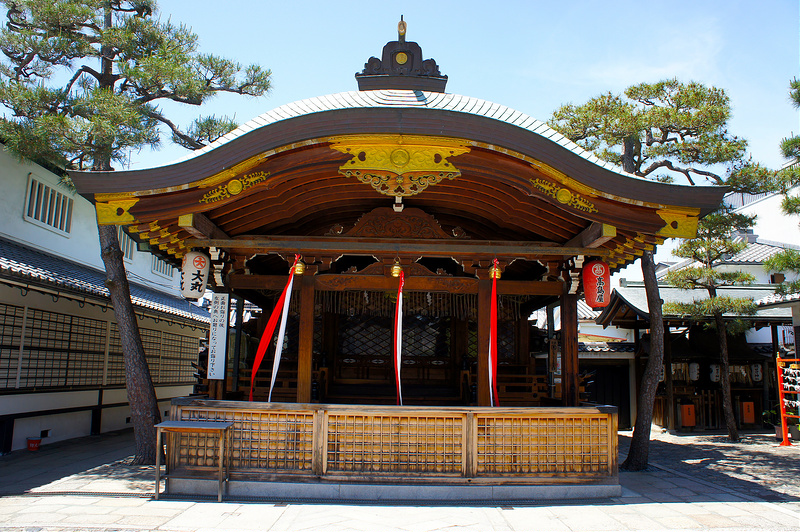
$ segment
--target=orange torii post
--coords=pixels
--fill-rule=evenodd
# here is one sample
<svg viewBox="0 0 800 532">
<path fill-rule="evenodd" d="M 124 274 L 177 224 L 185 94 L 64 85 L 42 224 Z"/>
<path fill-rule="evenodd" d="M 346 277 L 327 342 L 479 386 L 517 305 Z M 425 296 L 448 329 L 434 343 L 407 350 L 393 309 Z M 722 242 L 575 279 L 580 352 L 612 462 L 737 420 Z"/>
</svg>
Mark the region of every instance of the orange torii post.
<svg viewBox="0 0 800 532">
<path fill-rule="evenodd" d="M 779 356 L 776 360 L 782 432 L 783 432 L 783 439 L 780 446 L 788 446 L 792 445 L 788 438 L 787 429 L 787 418 L 800 419 L 800 363 L 800 359 L 781 359 Z M 793 414 L 787 413 L 787 403 L 786 394 L 792 394 L 794 398 L 791 402 L 796 411 Z"/>
</svg>

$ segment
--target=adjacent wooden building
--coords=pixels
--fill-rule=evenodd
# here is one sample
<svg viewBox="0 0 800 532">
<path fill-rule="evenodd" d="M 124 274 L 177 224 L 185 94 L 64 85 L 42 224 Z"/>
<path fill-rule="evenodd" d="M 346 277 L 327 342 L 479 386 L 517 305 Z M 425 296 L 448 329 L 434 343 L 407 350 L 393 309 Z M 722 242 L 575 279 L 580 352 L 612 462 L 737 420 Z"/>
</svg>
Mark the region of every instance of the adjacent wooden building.
<svg viewBox="0 0 800 532">
<path fill-rule="evenodd" d="M 688 187 L 644 181 L 603 163 L 539 121 L 502 105 L 444 92 L 447 79 L 414 42 L 407 42 L 402 25 L 400 37 L 385 46 L 381 58 L 371 58 L 357 77 L 359 90 L 297 101 L 261 115 L 206 148 L 172 165 L 144 170 L 71 173 L 78 190 L 95 202 L 100 223 L 120 225 L 163 257 L 178 262 L 189 249 L 209 249 L 214 263 L 215 290 L 231 292 L 270 311 L 285 282 L 295 253 L 302 255 L 307 268 L 296 279 L 281 375 L 282 399 L 308 406 L 307 427 L 333 419 L 308 403 L 371 404 L 394 402 L 394 374 L 391 368 L 391 319 L 398 282 L 389 272 L 397 262 L 404 268 L 406 293 L 403 378 L 406 419 L 418 404 L 420 415 L 443 419 L 452 413 L 424 413 L 432 407 L 464 408 L 451 422 L 467 431 L 477 410 L 489 404 L 488 345 L 491 284 L 489 269 L 495 258 L 500 264 L 498 334 L 500 397 L 507 431 L 545 405 L 579 406 L 577 311 L 582 265 L 592 258 L 603 259 L 614 271 L 668 238 L 694 236 L 698 219 L 719 204 L 723 191 L 713 187 Z M 527 320 L 533 310 L 558 303 L 563 309 L 559 349 L 537 345 L 561 357 L 561 385 L 548 387 L 549 364 L 538 368 L 530 354 L 533 342 Z M 616 475 L 616 419 L 594 434 L 595 450 L 604 449 L 603 468 L 570 465 L 560 473 L 571 481 Z M 530 434 L 513 428 L 518 446 L 534 446 L 488 476 L 559 479 L 557 468 L 542 476 L 527 464 L 537 451 Z M 174 411 L 228 411 L 220 419 L 251 419 L 253 406 L 228 401 L 193 409 L 179 404 Z M 320 476 L 342 448 L 332 444 L 308 454 L 309 470 Z M 407 470 L 362 459 L 360 472 L 404 475 Z M 245 355 L 230 364 L 229 378 L 249 382 L 249 360 Z M 444 475 L 461 478 L 479 475 L 474 462 Z M 243 432 L 234 438 L 234 471 L 247 439 Z M 431 437 L 440 443 L 418 452 L 436 453 L 448 438 L 431 428 Z M 355 423 L 363 433 L 388 430 L 384 424 L 365 425 L 363 420 Z M 249 462 L 247 467 L 275 473 L 274 464 Z M 579 407 L 560 417 L 582 423 Z M 492 433 L 493 422 L 474 429 L 476 436 Z M 373 451 L 382 456 L 382 439 L 372 439 Z M 374 416 L 391 416 L 391 407 L 376 408 Z M 436 477 L 444 469 L 434 465 L 424 473 Z M 283 420 L 291 414 L 276 414 L 277 404 L 266 409 Z M 347 476 L 350 467 L 341 465 L 337 474 Z"/>
</svg>

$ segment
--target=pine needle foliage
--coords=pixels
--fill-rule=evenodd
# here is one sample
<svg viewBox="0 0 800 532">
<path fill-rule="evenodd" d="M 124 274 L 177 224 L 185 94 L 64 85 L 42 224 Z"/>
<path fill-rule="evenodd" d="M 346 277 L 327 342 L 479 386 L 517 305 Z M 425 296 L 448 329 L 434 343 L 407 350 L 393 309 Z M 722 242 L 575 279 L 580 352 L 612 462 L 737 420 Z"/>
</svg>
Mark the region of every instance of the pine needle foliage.
<svg viewBox="0 0 800 532">
<path fill-rule="evenodd" d="M 187 148 L 199 149 L 237 126 L 233 119 L 202 116 L 183 129 L 166 116 L 159 103 L 167 101 L 200 106 L 218 93 L 233 93 L 248 96 L 261 96 L 270 89 L 270 71 L 255 65 L 245 67 L 234 61 L 199 51 L 198 37 L 188 27 L 159 19 L 156 2 L 152 0 L 21 0 L 1 2 L 7 9 L 7 22 L 0 34 L 0 49 L 5 59 L 0 65 L 0 102 L 9 110 L 0 122 L 0 136 L 13 152 L 30 159 L 50 161 L 66 168 L 98 169 L 109 164 L 124 164 L 130 150 L 160 147 L 162 129 L 167 129 L 174 141 Z"/>
<path fill-rule="evenodd" d="M 628 87 L 623 95 L 607 93 L 591 99 L 582 105 L 565 104 L 553 113 L 549 124 L 568 138 L 605 161 L 619 165 L 629 173 L 661 181 L 672 181 L 676 175 L 682 175 L 693 185 L 698 177 L 714 184 L 724 184 L 726 172 L 714 172 L 709 168 L 719 164 L 731 166 L 744 158 L 747 141 L 728 133 L 727 122 L 731 114 L 730 101 L 724 90 L 694 82 L 684 83 L 673 78 L 653 83 L 643 83 Z"/>
<path fill-rule="evenodd" d="M 0 0 L 6 9 L 6 25 L 0 32 L 0 102 L 7 110 L 0 119 L 0 140 L 18 156 L 67 169 L 108 171 L 125 162 L 130 151 L 160 146 L 162 129 L 166 129 L 176 143 L 190 149 L 199 149 L 236 127 L 232 118 L 200 117 L 184 129 L 167 117 L 161 104 L 168 102 L 200 106 L 218 93 L 230 93 L 252 97 L 264 95 L 270 88 L 270 71 L 253 64 L 245 67 L 234 61 L 199 51 L 198 38 L 188 27 L 159 19 L 155 0 Z M 115 227 L 100 226 L 98 231 L 109 296 L 114 307 L 125 363 L 127 391 L 135 437 L 135 464 L 155 463 L 155 425 L 161 418 L 130 296 L 130 292 Z"/>
<path fill-rule="evenodd" d="M 785 214 L 795 216 L 800 214 L 800 197 L 792 194 L 792 188 L 800 184 L 800 136 L 795 135 L 784 139 L 781 144 L 781 150 L 784 157 L 793 160 L 793 164 L 788 165 L 776 173 L 779 182 L 781 191 L 784 195 L 781 206 L 782 210 Z M 800 293 L 800 252 L 795 250 L 787 249 L 771 257 L 765 262 L 765 266 L 772 272 L 791 273 L 784 282 L 779 285 L 776 291 L 781 294 Z M 794 78 L 790 83 L 790 100 L 796 108 L 800 108 L 800 80 Z"/>
</svg>

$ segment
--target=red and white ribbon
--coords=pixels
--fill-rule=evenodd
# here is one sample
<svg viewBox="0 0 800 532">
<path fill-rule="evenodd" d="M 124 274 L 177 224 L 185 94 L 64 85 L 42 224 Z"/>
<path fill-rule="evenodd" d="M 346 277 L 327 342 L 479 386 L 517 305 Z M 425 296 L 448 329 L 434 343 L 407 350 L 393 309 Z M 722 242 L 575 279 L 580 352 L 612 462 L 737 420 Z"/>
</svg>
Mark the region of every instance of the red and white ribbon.
<svg viewBox="0 0 800 532">
<path fill-rule="evenodd" d="M 251 384 L 250 388 L 249 401 L 253 401 L 253 391 L 255 378 L 274 333 L 278 318 L 281 317 L 281 322 L 275 354 L 268 400 L 271 402 L 271 396 L 275 383 L 281 356 L 288 312 L 294 276 L 295 268 L 301 256 L 296 254 L 293 265 L 290 270 L 289 278 L 285 287 L 269 319 L 259 343 L 251 375 Z"/>
<path fill-rule="evenodd" d="M 499 271 L 498 260 L 494 258 L 494 269 L 495 273 L 492 276 L 492 284 L 490 314 L 490 326 L 488 360 L 489 373 L 490 403 L 491 406 L 499 406 L 499 399 L 497 389 L 497 288 L 496 290 L 497 276 L 496 272 Z"/>
<path fill-rule="evenodd" d="M 394 358 L 396 382 L 397 394 L 397 404 L 403 406 L 401 385 L 402 345 L 402 312 L 404 277 L 402 270 L 399 275 L 399 284 L 397 298 L 393 340 L 394 342 Z"/>
</svg>

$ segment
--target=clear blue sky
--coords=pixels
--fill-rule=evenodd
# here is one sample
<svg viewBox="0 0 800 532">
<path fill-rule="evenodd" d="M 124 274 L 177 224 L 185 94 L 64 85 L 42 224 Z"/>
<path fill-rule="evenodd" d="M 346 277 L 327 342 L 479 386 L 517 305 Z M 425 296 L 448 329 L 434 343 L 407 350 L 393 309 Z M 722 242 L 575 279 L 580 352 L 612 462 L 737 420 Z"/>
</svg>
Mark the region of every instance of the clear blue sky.
<svg viewBox="0 0 800 532">
<path fill-rule="evenodd" d="M 798 130 L 798 113 L 788 101 L 788 81 L 798 74 L 798 0 L 655 2 L 571 0 L 567 2 L 543 1 L 427 1 L 381 2 L 329 1 L 161 0 L 162 17 L 190 26 L 200 37 L 201 50 L 236 59 L 242 63 L 258 63 L 273 70 L 274 91 L 265 98 L 219 97 L 202 110 L 193 108 L 176 116 L 184 125 L 196 113 L 233 115 L 241 123 L 280 105 L 303 98 L 357 89 L 354 77 L 371 55 L 379 56 L 385 42 L 397 38 L 396 25 L 402 13 L 408 24 L 408 40 L 419 42 L 426 58 L 434 58 L 449 79 L 446 91 L 498 102 L 545 121 L 561 103 L 579 103 L 606 91 L 620 92 L 630 84 L 672 77 L 725 88 L 732 101 L 731 133 L 748 138 L 754 158 L 774 167 L 783 163 L 777 147 L 782 138 Z M 162 151 L 134 153 L 132 168 L 163 165 L 187 153 L 166 143 Z"/>
</svg>

